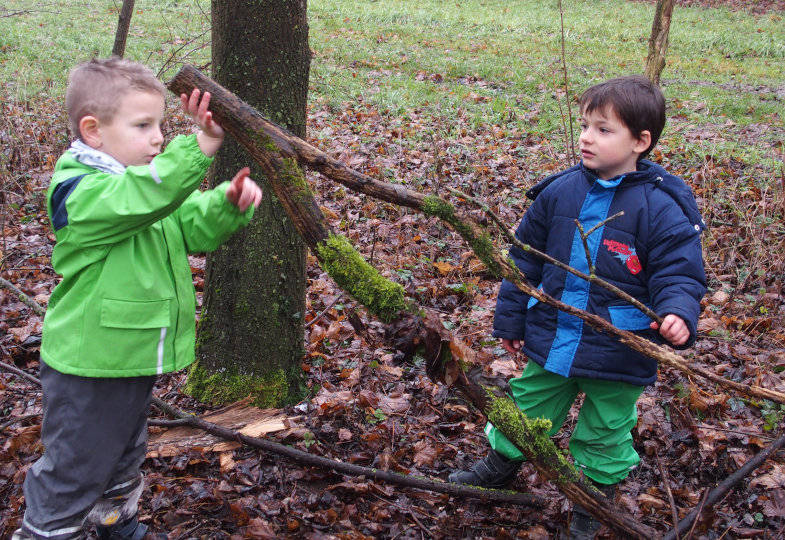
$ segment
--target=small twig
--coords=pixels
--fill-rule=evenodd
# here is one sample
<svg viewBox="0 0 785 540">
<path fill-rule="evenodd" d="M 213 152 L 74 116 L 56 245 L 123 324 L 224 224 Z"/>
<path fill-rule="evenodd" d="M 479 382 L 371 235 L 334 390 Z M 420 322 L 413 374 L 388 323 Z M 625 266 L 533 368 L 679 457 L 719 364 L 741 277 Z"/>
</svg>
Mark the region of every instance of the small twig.
<svg viewBox="0 0 785 540">
<path fill-rule="evenodd" d="M 4 423 L 0 424 L 0 432 L 4 431 L 8 427 L 16 423 L 24 421 L 28 419 L 36 417 L 41 415 L 41 413 L 33 413 L 26 415 L 13 417 Z"/>
<path fill-rule="evenodd" d="M 458 190 L 448 187 L 450 192 L 460 198 L 470 201 L 484 211 L 496 224 L 508 241 L 523 251 L 528 252 L 561 269 L 571 273 L 589 282 L 600 286 L 612 292 L 625 301 L 633 305 L 653 320 L 661 324 L 663 320 L 648 307 L 614 285 L 594 275 L 588 275 L 524 243 L 517 239 L 498 215 L 483 202 Z M 607 220 L 614 219 L 619 216 L 617 214 Z"/>
<path fill-rule="evenodd" d="M 151 418 L 146 422 L 151 426 L 164 427 L 168 428 L 177 427 L 190 424 L 188 419 L 182 419 L 170 420 L 155 418 Z"/>
<path fill-rule="evenodd" d="M 587 263 L 587 267 L 590 276 L 596 276 L 595 269 L 593 262 L 591 258 L 590 250 L 588 244 L 588 235 L 585 233 L 582 225 L 578 219 L 575 219 L 574 221 L 577 227 L 582 243 Z"/>
<path fill-rule="evenodd" d="M 619 217 L 624 215 L 624 211 L 621 211 L 605 219 L 596 224 L 587 231 L 585 233 L 582 225 L 577 218 L 574 221 L 578 229 L 583 245 L 587 262 L 588 271 L 591 276 L 595 276 L 595 267 L 592 261 L 588 244 L 588 239 L 595 231 L 604 226 L 609 222 Z"/>
<path fill-rule="evenodd" d="M 706 488 L 703 495 L 700 503 L 696 510 L 694 520 L 685 540 L 690 540 L 696 526 L 698 522 L 702 511 L 706 502 L 710 489 Z"/>
<path fill-rule="evenodd" d="M 0 287 L 5 288 L 16 294 L 20 301 L 28 305 L 38 316 L 44 316 L 46 309 L 36 302 L 10 282 L 0 276 Z"/>
<path fill-rule="evenodd" d="M 15 374 L 19 376 L 27 379 L 36 384 L 40 386 L 41 384 L 40 380 L 32 375 L 31 375 L 16 367 L 5 363 L 0 361 L 0 367 L 9 372 Z"/>
<path fill-rule="evenodd" d="M 678 523 L 678 512 L 670 485 L 670 481 L 661 459 L 659 453 L 655 453 L 661 477 L 669 502 L 672 514 L 674 528 Z M 676 540 L 681 540 L 677 532 L 676 536 Z"/>
<path fill-rule="evenodd" d="M 604 226 L 608 223 L 624 215 L 624 211 L 620 211 L 615 214 L 601 221 L 589 229 L 586 233 L 587 238 L 592 234 L 598 229 Z"/>
<path fill-rule="evenodd" d="M 304 328 L 308 328 L 311 326 L 323 316 L 336 304 L 343 298 L 343 294 L 341 293 L 326 307 L 310 321 L 304 325 Z"/>
</svg>

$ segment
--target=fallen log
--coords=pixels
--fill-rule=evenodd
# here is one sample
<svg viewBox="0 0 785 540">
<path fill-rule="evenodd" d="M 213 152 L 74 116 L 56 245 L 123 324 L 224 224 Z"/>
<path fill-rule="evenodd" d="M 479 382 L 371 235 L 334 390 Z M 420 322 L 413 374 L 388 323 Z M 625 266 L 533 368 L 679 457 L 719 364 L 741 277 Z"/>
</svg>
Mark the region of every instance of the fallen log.
<svg viewBox="0 0 785 540">
<path fill-rule="evenodd" d="M 651 538 L 656 536 L 655 531 L 639 523 L 588 483 L 564 457 L 547 435 L 551 422 L 540 419 L 528 420 L 509 398 L 497 398 L 467 379 L 460 365 L 474 351 L 446 332 L 438 315 L 414 304 L 404 296 L 402 287 L 386 279 L 362 258 L 347 239 L 334 234 L 315 201 L 296 159 L 280 152 L 275 138 L 267 135 L 262 126 L 271 124 L 256 111 L 237 97 L 190 66 L 185 66 L 167 85 L 174 94 L 189 94 L 195 87 L 211 93 L 211 110 L 216 121 L 241 144 L 262 168 L 271 187 L 295 226 L 324 269 L 336 283 L 388 325 L 388 337 L 409 357 L 422 350 L 429 365 L 429 374 L 450 384 L 455 382 L 491 422 L 515 444 L 540 473 L 552 482 L 574 502 L 585 507 L 599 519 L 620 533 L 633 538 Z M 478 225 L 459 218 L 448 203 L 437 197 L 423 197 L 403 188 L 396 189 L 370 178 L 364 185 L 366 189 L 385 193 L 426 213 L 440 218 L 461 234 L 490 270 L 498 275 L 520 273 L 496 253 L 488 234 Z M 286 147 L 293 136 L 276 138 Z M 275 133 L 287 133 L 281 127 Z"/>
<path fill-rule="evenodd" d="M 529 284 L 514 265 L 510 264 L 491 244 L 489 234 L 470 216 L 462 214 L 450 203 L 439 197 L 415 192 L 400 185 L 380 181 L 350 168 L 265 118 L 251 107 L 191 66 L 186 65 L 168 84 L 170 90 L 178 94 L 189 92 L 195 87 L 212 93 L 211 110 L 216 120 L 246 148 L 251 156 L 262 165 L 277 160 L 288 165 L 283 172 L 284 181 L 290 180 L 287 170 L 296 163 L 315 169 L 329 178 L 361 193 L 437 217 L 449 225 L 464 238 L 491 273 L 500 278 L 505 278 L 516 284 L 520 290 L 542 302 L 580 318 L 598 330 L 613 335 L 631 348 L 679 371 L 706 379 L 732 391 L 751 397 L 766 399 L 785 404 L 785 393 L 757 386 L 745 385 L 717 375 L 702 367 L 692 367 L 681 357 L 668 347 L 658 345 L 628 331 L 620 330 L 601 317 L 572 307 L 551 297 Z M 287 211 L 294 222 L 319 219 L 319 211 L 300 217 L 297 208 L 289 207 Z M 372 308 L 349 289 L 345 289 L 367 307 Z M 527 245 L 526 249 L 539 257 L 543 255 Z M 282 157 L 273 158 L 276 148 Z M 295 176 L 298 182 L 305 182 L 304 178 Z M 277 196 L 280 187 L 273 186 Z M 274 174 L 275 167 L 269 170 Z"/>
</svg>

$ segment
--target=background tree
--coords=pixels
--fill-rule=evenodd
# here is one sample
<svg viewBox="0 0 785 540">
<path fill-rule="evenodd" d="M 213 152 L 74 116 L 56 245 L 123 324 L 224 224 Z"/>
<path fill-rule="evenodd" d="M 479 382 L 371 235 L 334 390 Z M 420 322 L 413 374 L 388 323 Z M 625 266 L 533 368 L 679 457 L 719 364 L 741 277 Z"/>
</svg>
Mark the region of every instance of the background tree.
<svg viewBox="0 0 785 540">
<path fill-rule="evenodd" d="M 661 73 L 665 65 L 665 56 L 667 51 L 669 40 L 669 30 L 672 16 L 673 6 L 673 0 L 657 0 L 649 43 L 648 55 L 646 60 L 645 71 L 645 76 L 655 84 L 659 84 Z"/>
<path fill-rule="evenodd" d="M 208 257 L 205 295 L 197 342 L 197 362 L 189 374 L 188 391 L 199 399 L 215 402 L 228 402 L 253 394 L 260 405 L 275 406 L 299 398 L 301 385 L 300 361 L 303 353 L 303 316 L 305 308 L 305 249 L 302 241 L 278 202 L 259 168 L 230 136 L 218 154 L 210 177 L 212 186 L 230 178 L 242 166 L 251 165 L 253 179 L 261 183 L 266 195 L 250 225 Z M 306 0 L 212 0 L 212 77 L 251 105 L 299 136 L 305 136 L 306 106 L 310 61 Z"/>
<path fill-rule="evenodd" d="M 122 6 L 119 16 L 114 45 L 113 46 L 112 55 L 123 57 L 125 49 L 127 37 L 134 7 L 134 0 L 124 0 Z"/>
</svg>

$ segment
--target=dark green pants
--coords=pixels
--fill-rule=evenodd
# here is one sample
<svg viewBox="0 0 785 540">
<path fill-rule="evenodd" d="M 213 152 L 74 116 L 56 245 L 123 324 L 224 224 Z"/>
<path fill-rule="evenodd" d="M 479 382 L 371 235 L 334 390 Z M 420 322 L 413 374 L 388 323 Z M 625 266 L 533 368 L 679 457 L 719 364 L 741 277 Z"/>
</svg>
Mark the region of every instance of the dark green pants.
<svg viewBox="0 0 785 540">
<path fill-rule="evenodd" d="M 540 417 L 550 419 L 553 426 L 549 434 L 554 435 L 561 427 L 578 393 L 582 391 L 586 396 L 578 417 L 577 424 L 570 440 L 569 448 L 576 464 L 590 478 L 601 484 L 612 484 L 623 480 L 641 459 L 633 448 L 631 430 L 637 422 L 636 402 L 645 387 L 620 382 L 581 378 L 567 378 L 547 371 L 533 361 L 529 361 L 521 377 L 510 379 L 510 385 L 513 399 L 529 418 Z M 489 422 L 485 430 L 492 448 L 511 459 L 522 459 L 521 452 Z"/>
</svg>

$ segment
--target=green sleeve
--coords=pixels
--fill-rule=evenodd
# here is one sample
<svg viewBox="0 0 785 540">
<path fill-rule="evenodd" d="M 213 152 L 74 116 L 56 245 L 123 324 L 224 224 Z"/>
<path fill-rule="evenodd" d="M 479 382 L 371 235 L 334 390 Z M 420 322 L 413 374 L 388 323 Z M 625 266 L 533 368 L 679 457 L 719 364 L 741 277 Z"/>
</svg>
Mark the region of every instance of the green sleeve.
<svg viewBox="0 0 785 540">
<path fill-rule="evenodd" d="M 96 171 L 84 175 L 65 200 L 67 224 L 55 232 L 59 241 L 68 241 L 86 247 L 117 243 L 134 235 L 173 212 L 199 186 L 212 159 L 202 154 L 194 135 L 177 137 L 166 147 L 165 151 L 154 158 L 150 165 L 127 167 L 124 173 L 118 175 Z M 52 216 L 51 199 L 58 184 L 54 179 L 48 195 L 50 217 Z"/>
<path fill-rule="evenodd" d="M 245 212 L 240 212 L 238 208 L 227 200 L 226 191 L 229 186 L 230 182 L 224 182 L 215 188 L 204 192 L 194 192 L 180 207 L 176 213 L 189 254 L 214 250 L 230 237 L 235 231 L 243 226 L 247 225 L 254 213 L 254 208 L 251 204 Z"/>
</svg>

